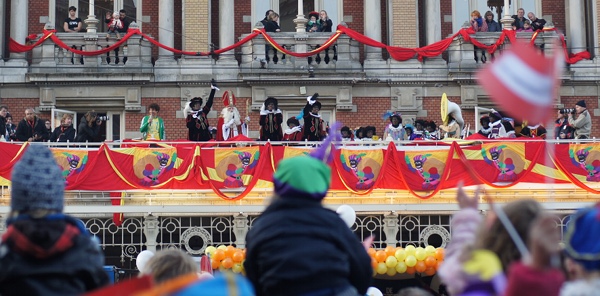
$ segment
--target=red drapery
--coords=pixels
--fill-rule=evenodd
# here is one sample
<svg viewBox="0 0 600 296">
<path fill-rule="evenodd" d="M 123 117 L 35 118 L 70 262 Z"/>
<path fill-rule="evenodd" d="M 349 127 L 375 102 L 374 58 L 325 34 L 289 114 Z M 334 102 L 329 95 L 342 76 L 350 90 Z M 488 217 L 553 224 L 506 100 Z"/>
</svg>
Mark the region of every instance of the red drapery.
<svg viewBox="0 0 600 296">
<path fill-rule="evenodd" d="M 374 190 L 406 190 L 417 198 L 428 199 L 444 189 L 455 188 L 461 180 L 467 185 L 484 184 L 496 188 L 508 188 L 520 183 L 569 183 L 591 193 L 600 193 L 600 144 L 555 144 L 554 154 L 549 155 L 545 141 L 507 141 L 462 147 L 454 142 L 450 147 L 424 151 L 412 150 L 399 152 L 393 144 L 386 147 L 361 151 L 341 149 L 336 155 L 336 159 L 332 164 L 331 191 L 342 191 L 359 195 L 369 194 Z M 151 148 L 131 146 L 127 148 L 110 148 L 104 145 L 95 151 L 83 151 L 76 149 L 52 148 L 57 163 L 63 168 L 67 190 L 79 190 L 124 192 L 130 190 L 210 190 L 225 200 L 240 200 L 256 188 L 268 189 L 277 164 L 281 159 L 302 154 L 311 149 L 269 145 L 248 147 L 211 147 L 200 144 L 190 144 L 164 145 L 159 148 Z M 4 155 L 9 161 L 0 168 L 0 185 L 10 185 L 11 170 L 26 148 L 27 144 L 0 143 L 0 155 Z M 70 167 L 75 156 L 81 161 L 74 168 Z M 552 161 L 549 165 L 545 159 L 547 154 Z M 115 194 L 115 203 L 121 201 Z M 356 166 L 350 166 L 350 158 Z"/>
<path fill-rule="evenodd" d="M 60 47 L 80 55 L 87 56 L 91 56 L 103 54 L 121 46 L 133 35 L 140 35 L 153 44 L 162 48 L 178 54 L 196 56 L 207 56 L 213 54 L 219 54 L 237 48 L 261 34 L 269 44 L 282 53 L 296 57 L 308 57 L 317 54 L 331 46 L 338 39 L 341 34 L 345 34 L 354 39 L 366 45 L 386 49 L 394 60 L 401 61 L 405 61 L 416 57 L 421 60 L 425 57 L 434 57 L 438 56 L 448 49 L 454 38 L 460 35 L 466 42 L 470 42 L 477 47 L 487 50 L 490 53 L 494 53 L 502 43 L 503 45 L 507 37 L 512 43 L 516 42 L 516 32 L 512 30 L 503 30 L 500 36 L 494 44 L 490 45 L 486 45 L 471 37 L 475 32 L 471 28 L 463 29 L 449 37 L 429 45 L 418 48 L 408 48 L 396 46 L 391 46 L 381 43 L 342 25 L 338 25 L 336 33 L 334 34 L 318 48 L 309 52 L 303 53 L 291 52 L 278 43 L 262 29 L 254 29 L 252 33 L 236 43 L 227 47 L 210 52 L 195 52 L 179 50 L 165 45 L 148 36 L 137 29 L 130 29 L 124 37 L 109 47 L 95 51 L 83 51 L 70 47 L 63 42 L 55 35 L 55 31 L 44 31 L 44 35 L 34 44 L 30 45 L 26 45 L 20 44 L 11 38 L 9 41 L 9 50 L 12 52 L 26 52 L 43 43 L 49 37 Z M 558 33 L 565 55 L 565 59 L 568 64 L 573 64 L 584 59 L 590 59 L 591 55 L 586 51 L 570 54 L 567 51 L 564 35 Z M 556 31 L 556 29 L 547 29 L 534 32 L 529 44 L 533 44 L 539 33 L 545 31 Z"/>
</svg>

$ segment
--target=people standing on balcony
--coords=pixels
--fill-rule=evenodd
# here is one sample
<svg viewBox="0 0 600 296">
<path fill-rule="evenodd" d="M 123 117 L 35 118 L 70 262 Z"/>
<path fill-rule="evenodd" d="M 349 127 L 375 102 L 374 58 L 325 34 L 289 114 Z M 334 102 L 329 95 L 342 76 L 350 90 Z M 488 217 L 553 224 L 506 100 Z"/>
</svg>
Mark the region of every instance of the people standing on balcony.
<svg viewBox="0 0 600 296">
<path fill-rule="evenodd" d="M 319 95 L 320 94 L 316 93 L 311 96 L 307 97 L 307 103 L 304 108 L 303 115 L 304 113 L 304 128 L 303 126 L 304 135 L 303 140 L 314 141 L 320 141 L 324 139 L 326 135 L 325 125 L 324 121 L 319 113 L 322 106 L 320 102 L 317 100 Z"/>
<path fill-rule="evenodd" d="M 87 112 L 81 119 L 80 123 L 77 130 L 77 134 L 73 142 L 94 142 L 98 141 L 98 137 L 100 129 L 102 122 L 98 118 L 98 116 L 96 112 L 92 110 Z"/>
<path fill-rule="evenodd" d="M 80 295 L 108 284 L 108 277 L 103 268 L 104 256 L 97 239 L 92 237 L 81 220 L 64 214 L 64 194 L 65 180 L 61 169 L 56 162 L 52 151 L 42 144 L 32 144 L 27 147 L 22 157 L 13 168 L 11 178 L 11 192 L 10 209 L 6 221 L 6 231 L 3 235 L 0 247 L 0 294 L 5 296 L 16 295 Z"/>
<path fill-rule="evenodd" d="M 439 129 L 445 132 L 444 138 L 452 138 L 457 139 L 461 137 L 461 132 L 459 124 L 455 120 L 452 115 L 448 115 L 448 124 L 446 125 L 441 125 L 440 124 Z"/>
<path fill-rule="evenodd" d="M 16 137 L 18 141 L 27 142 L 42 142 L 46 129 L 44 121 L 36 116 L 33 108 L 27 108 L 25 111 L 25 117 L 19 123 L 17 127 L 16 133 Z"/>
<path fill-rule="evenodd" d="M 61 125 L 55 128 L 50 138 L 50 142 L 73 142 L 75 137 L 75 130 L 73 127 L 73 116 L 70 114 L 64 114 L 61 119 Z"/>
<path fill-rule="evenodd" d="M 331 184 L 331 170 L 327 160 L 332 160 L 335 153 L 328 138 L 322 146 L 313 150 L 310 155 L 287 158 L 280 161 L 273 177 L 274 193 L 269 206 L 254 222 L 246 237 L 247 255 L 244 264 L 247 277 L 254 286 L 257 296 L 276 295 L 365 295 L 372 277 L 371 259 L 367 253 L 365 248 L 337 213 L 323 207 L 322 201 L 326 196 Z M 339 138 L 339 131 L 331 130 L 331 142 Z"/>
<path fill-rule="evenodd" d="M 8 113 L 8 108 L 5 106 L 0 106 L 0 138 L 4 137 L 4 140 L 8 140 L 7 125 L 6 126 L 7 121 L 6 117 Z"/>
<path fill-rule="evenodd" d="M 283 141 L 302 141 L 303 136 L 302 127 L 299 122 L 299 120 L 295 117 L 290 117 L 287 121 L 286 123 L 288 127 L 289 128 L 285 130 L 283 134 Z"/>
<path fill-rule="evenodd" d="M 398 112 L 394 112 L 384 115 L 389 117 L 390 124 L 385 127 L 384 132 L 383 138 L 387 141 L 400 141 L 405 139 L 405 130 L 402 124 L 402 115 Z"/>
<path fill-rule="evenodd" d="M 7 141 L 12 140 L 17 140 L 16 137 L 16 126 L 13 122 L 12 119 L 12 115 L 9 113 L 7 113 L 6 118 L 6 138 L 5 138 Z"/>
<path fill-rule="evenodd" d="M 51 136 L 53 131 L 52 129 L 52 125 L 50 121 L 51 120 L 45 120 L 45 124 L 46 132 L 43 136 L 43 141 L 47 141 L 49 140 Z"/>
<path fill-rule="evenodd" d="M 121 37 L 119 31 L 120 30 L 122 30 L 123 26 L 123 22 L 121 21 L 119 17 L 119 13 L 115 12 L 112 15 L 112 17 L 108 23 L 108 33 L 106 39 L 108 40 L 110 36 L 111 33 L 115 34 L 118 41 Z M 107 18 L 108 20 L 108 15 L 109 13 L 107 11 Z"/>
<path fill-rule="evenodd" d="M 529 20 L 530 20 L 533 31 L 543 30 L 544 27 L 546 23 L 546 20 L 538 18 L 537 18 L 533 12 L 529 12 L 528 15 Z"/>
<path fill-rule="evenodd" d="M 264 24 L 264 28 L 266 32 L 272 33 L 279 32 L 281 31 L 280 27 L 278 23 L 279 19 L 279 14 L 275 13 L 277 12 L 273 12 L 268 15 L 267 20 Z M 271 59 L 270 56 L 270 52 L 273 51 L 273 62 L 277 63 L 278 59 L 277 55 L 277 51 L 268 42 L 265 46 L 265 58 L 268 63 Z"/>
<path fill-rule="evenodd" d="M 122 27 L 116 29 L 117 33 L 122 34 L 120 33 L 126 34 L 128 30 L 131 21 L 129 19 L 126 15 L 126 10 L 122 9 L 119 11 L 119 15 L 118 20 L 122 23 Z M 109 12 L 108 11 L 105 17 L 105 23 L 110 25 L 110 24 L 113 20 L 113 15 Z M 115 64 L 119 64 L 120 61 L 119 56 L 119 48 L 114 49 L 115 57 Z M 107 63 L 111 64 L 110 63 L 111 59 L 110 61 L 109 53 L 107 53 Z M 126 56 L 123 61 L 124 61 L 124 64 L 127 60 Z"/>
<path fill-rule="evenodd" d="M 306 32 L 321 32 L 322 30 L 320 23 L 318 22 L 319 14 L 319 13 L 315 11 L 313 11 L 309 13 L 309 20 L 306 26 Z"/>
<path fill-rule="evenodd" d="M 281 111 L 278 107 L 278 100 L 273 97 L 268 97 L 265 101 L 261 107 L 259 123 L 260 127 L 260 141 L 281 141 L 283 138 L 282 128 L 281 126 L 283 122 L 283 116 Z"/>
<path fill-rule="evenodd" d="M 555 137 L 557 137 L 557 139 L 573 139 L 574 135 L 574 129 L 569 125 L 568 116 L 569 112 L 570 114 L 570 109 L 561 109 L 557 111 L 557 119 L 555 122 Z"/>
<path fill-rule="evenodd" d="M 534 30 L 532 28 L 529 20 L 525 20 L 524 23 L 523 28 L 521 29 L 517 29 L 517 32 L 533 32 Z"/>
<path fill-rule="evenodd" d="M 164 120 L 158 115 L 160 110 L 160 106 L 156 103 L 153 103 L 148 106 L 148 111 L 149 115 L 144 116 L 141 122 L 140 129 L 141 134 L 142 132 L 142 140 L 166 140 Z"/>
<path fill-rule="evenodd" d="M 506 138 L 508 135 L 504 125 L 502 123 L 502 117 L 500 113 L 492 109 L 490 113 L 489 114 L 490 126 L 492 130 L 491 131 L 488 137 L 492 139 L 501 138 Z"/>
<path fill-rule="evenodd" d="M 524 23 L 526 19 L 524 15 L 525 15 L 525 12 L 523 8 L 519 8 L 517 12 L 517 15 L 513 15 L 512 17 L 514 20 L 512 24 L 513 27 L 517 29 L 516 30 L 525 28 L 524 27 Z"/>
<path fill-rule="evenodd" d="M 476 33 L 479 32 L 487 32 L 488 30 L 487 22 L 483 19 L 479 11 L 478 10 L 474 10 L 471 14 L 471 21 L 470 19 L 471 29 L 473 29 Z M 474 46 L 474 50 L 475 60 L 478 64 L 479 61 L 485 63 L 487 59 L 484 50 Z"/>
<path fill-rule="evenodd" d="M 481 126 L 479 131 L 477 133 L 485 137 L 489 137 L 490 133 L 491 135 L 492 128 L 490 125 L 490 119 L 489 115 L 485 114 L 480 117 L 480 124 Z"/>
<path fill-rule="evenodd" d="M 327 12 L 325 10 L 321 10 L 319 13 L 319 18 L 318 22 L 321 28 L 321 32 L 332 32 L 332 29 L 333 25 L 332 20 L 328 18 Z"/>
<path fill-rule="evenodd" d="M 269 20 L 269 15 L 275 12 L 271 9 L 270 9 L 265 12 L 265 16 L 263 20 L 259 21 L 262 23 L 263 27 L 266 27 L 266 25 Z"/>
<path fill-rule="evenodd" d="M 240 135 L 247 135 L 243 133 L 243 124 L 240 113 L 236 106 L 236 99 L 232 91 L 226 91 L 222 98 L 225 108 L 222 109 L 220 116 L 218 120 L 217 126 L 216 141 L 227 141 L 231 139 Z M 250 120 L 249 116 L 244 120 L 247 124 Z"/>
<path fill-rule="evenodd" d="M 354 139 L 354 134 L 353 134 L 348 126 L 343 126 L 345 127 L 342 127 L 340 132 L 341 132 L 342 141 L 353 141 Z"/>
<path fill-rule="evenodd" d="M 485 20 L 488 30 L 487 28 L 487 32 L 501 32 L 502 30 L 502 28 L 500 24 L 494 20 L 494 15 L 491 11 L 487 11 L 485 14 Z"/>
<path fill-rule="evenodd" d="M 212 139 L 212 135 L 207 116 L 211 109 L 215 93 L 218 89 L 216 83 L 213 78 L 211 81 L 211 92 L 204 107 L 202 107 L 203 98 L 195 97 L 189 102 L 188 108 L 183 112 L 187 115 L 186 120 L 186 125 L 188 129 L 188 141 L 208 141 Z"/>
<path fill-rule="evenodd" d="M 571 125 L 574 129 L 574 135 L 575 139 L 589 139 L 591 131 L 592 125 L 591 116 L 588 111 L 586 105 L 585 100 L 581 100 L 576 103 L 575 108 L 575 113 L 569 113 L 568 118 L 569 125 Z M 577 115 L 577 118 L 575 120 L 574 115 Z"/>
<path fill-rule="evenodd" d="M 63 28 L 65 32 L 74 33 L 80 32 L 82 29 L 82 22 L 81 18 L 77 17 L 76 16 L 76 12 L 77 8 L 74 6 L 70 6 L 68 10 L 69 14 L 69 16 L 65 19 L 63 24 Z"/>
</svg>

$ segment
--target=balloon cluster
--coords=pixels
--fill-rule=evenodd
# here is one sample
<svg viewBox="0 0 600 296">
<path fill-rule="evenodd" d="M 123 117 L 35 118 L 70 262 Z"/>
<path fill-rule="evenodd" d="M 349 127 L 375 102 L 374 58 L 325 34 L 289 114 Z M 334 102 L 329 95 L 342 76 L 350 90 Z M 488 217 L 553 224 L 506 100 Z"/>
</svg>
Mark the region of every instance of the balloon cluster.
<svg viewBox="0 0 600 296">
<path fill-rule="evenodd" d="M 244 270 L 243 266 L 243 262 L 245 259 L 246 253 L 245 249 L 239 249 L 231 245 L 227 246 L 223 245 L 219 245 L 218 247 L 208 246 L 205 251 L 205 254 L 209 256 L 213 270 L 219 269 L 220 271 L 229 270 L 233 271 L 235 273 L 242 273 Z"/>
<path fill-rule="evenodd" d="M 445 253 L 443 248 L 436 248 L 432 246 L 428 246 L 425 248 L 419 247 L 415 248 L 412 244 L 405 247 L 407 248 L 389 246 L 382 250 L 376 250 L 370 247 L 368 252 L 372 259 L 372 266 L 374 270 L 374 275 L 379 274 L 386 274 L 390 276 L 394 276 L 398 273 L 402 273 L 413 274 L 417 272 L 430 276 L 434 275 L 439 267 L 443 262 Z"/>
</svg>

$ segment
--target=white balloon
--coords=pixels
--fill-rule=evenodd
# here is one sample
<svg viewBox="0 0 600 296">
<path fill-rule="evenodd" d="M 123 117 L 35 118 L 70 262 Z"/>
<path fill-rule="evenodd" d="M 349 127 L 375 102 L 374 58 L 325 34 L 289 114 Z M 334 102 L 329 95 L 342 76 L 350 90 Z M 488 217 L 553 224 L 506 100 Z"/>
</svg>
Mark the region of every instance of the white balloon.
<svg viewBox="0 0 600 296">
<path fill-rule="evenodd" d="M 153 252 L 148 250 L 143 250 L 145 251 L 140 252 L 137 257 L 136 260 L 136 266 L 140 272 L 144 273 L 144 268 L 149 260 L 154 256 L 154 253 Z"/>
<path fill-rule="evenodd" d="M 366 293 L 367 296 L 383 296 L 382 292 L 377 288 L 373 287 L 369 287 Z"/>
<path fill-rule="evenodd" d="M 356 215 L 355 211 L 351 206 L 347 205 L 341 205 L 336 211 L 340 217 L 345 223 L 347 226 L 351 228 L 354 224 L 356 219 Z"/>
</svg>

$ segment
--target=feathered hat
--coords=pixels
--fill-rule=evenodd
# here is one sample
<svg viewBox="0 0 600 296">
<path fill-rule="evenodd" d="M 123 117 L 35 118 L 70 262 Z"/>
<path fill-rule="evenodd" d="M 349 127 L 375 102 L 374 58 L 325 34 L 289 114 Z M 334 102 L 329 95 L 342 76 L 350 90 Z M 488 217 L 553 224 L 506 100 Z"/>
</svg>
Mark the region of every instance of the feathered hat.
<svg viewBox="0 0 600 296">
<path fill-rule="evenodd" d="M 225 91 L 222 97 L 222 100 L 225 107 L 231 106 L 234 107 L 236 106 L 236 100 L 235 96 L 232 91 Z"/>
<path fill-rule="evenodd" d="M 274 189 L 276 194 L 282 198 L 298 198 L 319 201 L 323 199 L 326 195 L 331 183 L 331 170 L 328 164 L 332 162 L 335 148 L 332 144 L 333 141 L 341 141 L 341 134 L 339 131 L 340 124 L 336 122 L 331 127 L 331 131 L 328 137 L 322 142 L 320 147 L 315 149 L 308 155 L 286 158 L 279 162 L 277 169 L 273 176 Z"/>
<path fill-rule="evenodd" d="M 309 21 L 311 17 L 314 16 L 318 19 L 320 15 L 319 12 L 315 11 L 311 11 L 308 15 Z"/>
<path fill-rule="evenodd" d="M 199 103 L 201 106 L 203 102 L 203 99 L 200 97 L 195 97 L 191 99 L 189 103 L 189 107 L 192 108 L 195 103 Z"/>
<path fill-rule="evenodd" d="M 264 102 L 265 109 L 270 103 L 272 103 L 274 104 L 274 108 L 272 109 L 277 110 L 278 108 L 278 100 L 274 97 L 268 97 Z"/>
<path fill-rule="evenodd" d="M 395 117 L 399 120 L 399 123 L 402 123 L 402 117 L 400 112 L 398 111 L 393 112 L 387 111 L 389 112 L 384 113 L 382 117 L 383 120 L 389 120 L 391 123 L 392 118 Z"/>
</svg>

